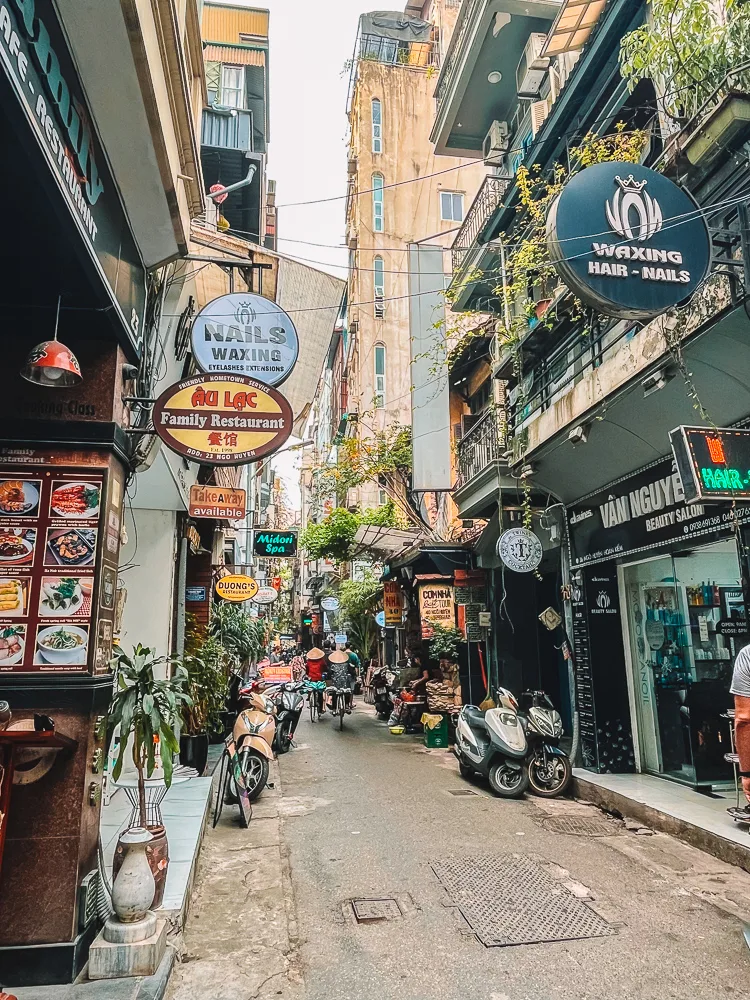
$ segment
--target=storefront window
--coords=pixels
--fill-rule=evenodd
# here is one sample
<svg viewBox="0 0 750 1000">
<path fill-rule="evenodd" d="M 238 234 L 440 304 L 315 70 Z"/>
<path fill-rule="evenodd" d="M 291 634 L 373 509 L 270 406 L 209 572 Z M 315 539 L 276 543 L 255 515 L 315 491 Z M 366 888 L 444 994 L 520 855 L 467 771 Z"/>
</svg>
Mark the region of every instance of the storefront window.
<svg viewBox="0 0 750 1000">
<path fill-rule="evenodd" d="M 735 541 L 726 540 L 676 555 L 653 559 L 623 568 L 641 763 L 642 769 L 696 785 L 732 780 L 731 766 L 723 759 L 729 748 L 728 722 L 721 715 L 733 704 L 729 692 L 734 657 L 746 640 L 733 623 L 746 619 Z"/>
</svg>

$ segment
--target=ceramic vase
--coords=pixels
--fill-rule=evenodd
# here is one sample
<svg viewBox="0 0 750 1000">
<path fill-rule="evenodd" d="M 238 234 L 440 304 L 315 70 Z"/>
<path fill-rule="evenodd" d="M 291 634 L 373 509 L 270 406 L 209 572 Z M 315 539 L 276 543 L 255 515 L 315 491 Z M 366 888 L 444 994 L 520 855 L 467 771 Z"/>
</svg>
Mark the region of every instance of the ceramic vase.
<svg viewBox="0 0 750 1000">
<path fill-rule="evenodd" d="M 155 881 L 147 855 L 146 849 L 153 839 L 151 833 L 143 828 L 137 827 L 129 830 L 120 837 L 120 844 L 126 847 L 127 852 L 114 882 L 112 894 L 112 904 L 118 919 L 125 924 L 142 920 L 148 911 L 154 897 Z"/>
</svg>

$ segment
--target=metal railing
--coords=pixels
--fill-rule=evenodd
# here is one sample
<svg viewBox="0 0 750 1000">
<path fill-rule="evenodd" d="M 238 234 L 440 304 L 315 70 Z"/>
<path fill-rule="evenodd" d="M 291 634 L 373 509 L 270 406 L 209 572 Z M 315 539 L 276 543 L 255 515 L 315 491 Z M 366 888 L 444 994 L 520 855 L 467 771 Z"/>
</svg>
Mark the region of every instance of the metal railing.
<svg viewBox="0 0 750 1000">
<path fill-rule="evenodd" d="M 351 109 L 360 61 L 369 61 L 415 69 L 427 70 L 431 68 L 440 68 L 440 51 L 433 39 L 423 40 L 401 40 L 367 33 L 358 35 L 353 58 L 345 63 L 345 70 L 349 70 L 349 80 L 347 100 L 347 114 Z"/>
<path fill-rule="evenodd" d="M 476 15 L 487 0 L 463 0 L 447 56 L 440 75 L 435 93 L 437 115 L 439 115 L 442 103 L 453 84 L 460 63 L 463 57 L 464 44 L 475 21 Z"/>
<path fill-rule="evenodd" d="M 504 439 L 500 432 L 498 411 L 493 404 L 467 432 L 458 444 L 457 452 L 458 462 L 458 479 L 456 487 L 461 488 L 478 476 L 491 464 L 501 458 L 505 448 Z"/>
<path fill-rule="evenodd" d="M 201 137 L 201 144 L 207 146 L 241 150 L 247 152 L 253 152 L 253 113 L 249 110 L 222 108 L 203 109 Z"/>
<path fill-rule="evenodd" d="M 466 256 L 476 245 L 476 241 L 488 221 L 501 202 L 511 182 L 511 178 L 492 175 L 487 175 L 474 200 L 455 239 L 451 249 L 452 259 L 452 266 L 454 275 L 460 270 Z"/>
</svg>

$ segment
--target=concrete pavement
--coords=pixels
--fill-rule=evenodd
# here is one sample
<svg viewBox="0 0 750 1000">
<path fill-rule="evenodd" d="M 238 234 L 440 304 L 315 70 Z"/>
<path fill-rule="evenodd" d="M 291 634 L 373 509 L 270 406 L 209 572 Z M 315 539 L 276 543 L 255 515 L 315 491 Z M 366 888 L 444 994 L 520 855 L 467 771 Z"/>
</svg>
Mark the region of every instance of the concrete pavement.
<svg viewBox="0 0 750 1000">
<path fill-rule="evenodd" d="M 454 761 L 446 752 L 425 752 L 415 737 L 393 737 L 360 702 L 340 733 L 329 718 L 313 726 L 304 718 L 298 733 L 299 748 L 280 760 L 281 787 L 264 794 L 249 831 L 240 830 L 232 816 L 207 837 L 186 934 L 186 958 L 172 979 L 170 1000 L 206 995 L 218 1000 L 280 997 L 289 1000 L 619 1000 L 698 1000 L 750 996 L 750 954 L 742 938 L 741 921 L 750 917 L 750 875 L 662 834 L 654 835 L 610 821 L 594 807 L 562 800 L 499 801 L 479 782 L 470 786 L 459 777 Z M 583 898 L 616 929 L 612 936 L 505 948 L 480 945 L 436 877 L 430 862 L 488 854 L 529 856 L 575 895 Z M 396 898 L 396 920 L 362 924 L 353 919 L 352 898 Z M 556 831 L 585 828 L 602 835 L 584 836 Z M 476 795 L 452 795 L 470 787 Z"/>
</svg>

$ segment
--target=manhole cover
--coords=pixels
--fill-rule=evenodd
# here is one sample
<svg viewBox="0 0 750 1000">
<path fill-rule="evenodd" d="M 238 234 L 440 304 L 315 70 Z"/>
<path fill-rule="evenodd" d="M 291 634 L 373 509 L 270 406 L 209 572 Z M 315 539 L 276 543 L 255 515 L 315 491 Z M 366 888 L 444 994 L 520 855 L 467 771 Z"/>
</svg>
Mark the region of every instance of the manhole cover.
<svg viewBox="0 0 750 1000">
<path fill-rule="evenodd" d="M 380 921 L 386 921 L 398 919 L 403 915 L 396 899 L 390 898 L 382 899 L 354 899 L 351 904 L 357 923 L 370 923 Z"/>
<path fill-rule="evenodd" d="M 471 789 L 467 788 L 462 788 L 460 789 L 449 789 L 448 794 L 458 797 L 467 796 L 475 796 L 479 793 Z"/>
<path fill-rule="evenodd" d="M 499 855 L 433 862 L 432 869 L 479 940 L 486 946 L 505 946 L 608 936 L 616 932 L 607 922 L 528 856 L 517 855 Z"/>
<path fill-rule="evenodd" d="M 546 830 L 556 833 L 578 836 L 601 837 L 619 835 L 622 831 L 621 827 L 616 823 L 603 818 L 593 817 L 560 816 L 556 817 L 550 817 L 543 820 L 543 825 Z"/>
</svg>

